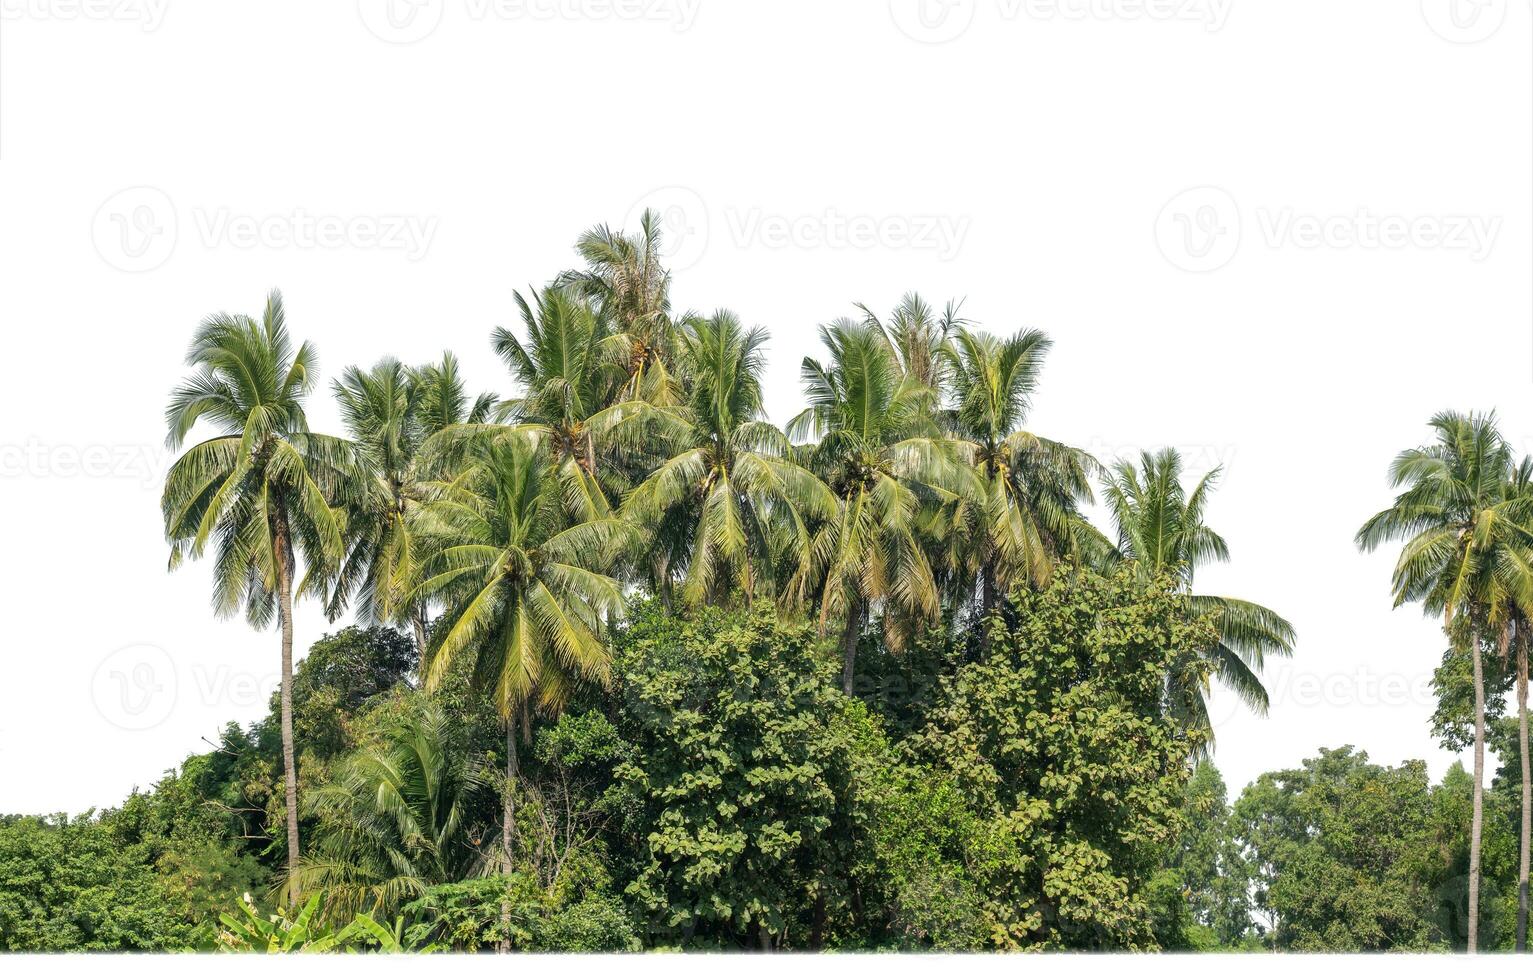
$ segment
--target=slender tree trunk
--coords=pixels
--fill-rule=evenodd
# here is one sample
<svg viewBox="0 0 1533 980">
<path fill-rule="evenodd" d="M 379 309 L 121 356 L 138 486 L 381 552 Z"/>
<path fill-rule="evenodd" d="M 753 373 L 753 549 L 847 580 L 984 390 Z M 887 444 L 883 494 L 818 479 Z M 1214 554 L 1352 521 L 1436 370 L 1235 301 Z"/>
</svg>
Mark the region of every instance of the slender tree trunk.
<svg viewBox="0 0 1533 980">
<path fill-rule="evenodd" d="M 299 898 L 298 873 L 300 854 L 297 795 L 297 780 L 293 723 L 292 687 L 293 683 L 292 559 L 291 544 L 285 519 L 278 517 L 274 544 L 278 587 L 281 649 L 280 727 L 283 756 L 287 844 L 287 864 L 290 901 L 296 905 Z"/>
<path fill-rule="evenodd" d="M 984 614 L 987 616 L 995 612 L 997 605 L 997 589 L 995 569 L 993 562 L 987 560 L 982 571 L 982 601 Z"/>
<path fill-rule="evenodd" d="M 426 611 L 424 607 L 417 605 L 413 611 L 411 621 L 419 660 L 423 668 L 427 649 L 427 636 Z"/>
<path fill-rule="evenodd" d="M 673 612 L 671 589 L 669 563 L 668 559 L 662 554 L 656 558 L 656 587 L 663 610 L 668 616 Z"/>
<path fill-rule="evenodd" d="M 1533 782 L 1530 778 L 1528 703 L 1529 669 L 1527 647 L 1527 640 L 1520 627 L 1517 642 L 1517 689 L 1521 778 L 1521 815 L 1519 861 L 1518 909 L 1516 940 L 1516 950 L 1527 951 L 1529 907 L 1530 841 L 1533 837 Z"/>
<path fill-rule="evenodd" d="M 1468 888 L 1468 953 L 1477 953 L 1479 925 L 1479 898 L 1481 867 L 1481 847 L 1483 816 L 1483 781 L 1485 732 L 1483 659 L 1481 655 L 1478 631 L 1471 631 L 1471 650 L 1475 695 L 1474 756 L 1474 778 Z"/>
<path fill-rule="evenodd" d="M 849 696 L 853 694 L 855 670 L 855 659 L 861 632 L 861 622 L 863 614 L 863 601 L 858 597 L 849 602 L 845 629 L 843 637 L 843 692 Z"/>
<path fill-rule="evenodd" d="M 519 762 L 517 740 L 517 720 L 513 718 L 506 721 L 506 785 L 503 794 L 502 825 L 502 859 L 503 873 L 509 877 L 514 866 L 512 847 L 516 832 L 515 825 L 515 802 L 514 795 L 519 773 Z M 498 948 L 501 953 L 511 953 L 511 907 L 508 893 L 502 900 L 502 928 L 504 934 Z"/>
</svg>

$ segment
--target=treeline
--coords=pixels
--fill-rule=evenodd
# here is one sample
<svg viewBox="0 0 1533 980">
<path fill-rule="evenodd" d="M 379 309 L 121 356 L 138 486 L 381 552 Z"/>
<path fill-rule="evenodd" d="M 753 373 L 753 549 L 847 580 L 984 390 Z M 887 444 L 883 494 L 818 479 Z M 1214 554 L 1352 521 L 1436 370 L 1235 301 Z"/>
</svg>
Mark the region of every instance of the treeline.
<svg viewBox="0 0 1533 980">
<path fill-rule="evenodd" d="M 464 949 L 1137 949 L 1305 943 L 1278 885 L 1295 872 L 1227 819 L 1199 819 L 1194 765 L 1212 746 L 1206 701 L 1214 677 L 1262 712 L 1262 659 L 1292 652 L 1293 628 L 1271 609 L 1194 590 L 1194 572 L 1229 549 L 1203 519 L 1218 471 L 1187 485 L 1173 450 L 1107 463 L 1025 428 L 1049 339 L 1035 330 L 1000 338 L 910 295 L 885 319 L 865 310 L 820 328 L 825 354 L 801 365 L 807 407 L 782 431 L 763 416 L 764 333 L 728 313 L 673 313 L 652 215 L 635 236 L 596 228 L 577 243 L 583 265 L 516 299 L 521 325 L 491 337 L 517 388 L 510 398 L 468 392 L 452 354 L 433 365 L 349 367 L 333 383 L 346 434 L 312 432 L 303 407 L 320 381 L 313 348 L 292 341 L 277 293 L 258 317 L 219 313 L 201 324 L 167 414 L 170 444 L 183 451 L 166 480 L 162 511 L 173 565 L 209 557 L 216 612 L 280 627 L 282 682 L 271 716 L 100 819 L 11 822 L 0 837 L 0 938 L 9 948 Z M 291 608 L 305 600 L 365 624 L 317 643 L 295 673 Z M 1366 948 L 1457 942 L 1451 922 L 1402 939 L 1390 930 L 1352 938 Z M 63 878 L 47 874 L 49 849 L 74 834 L 95 855 Z M 1215 849 L 1216 882 L 1198 885 L 1188 833 L 1234 841 Z M 1243 913 L 1203 892 L 1249 881 Z M 1105 534 L 1082 515 L 1099 489 L 1114 526 Z"/>
<path fill-rule="evenodd" d="M 1079 603 L 1147 599 L 1112 616 L 1157 643 L 1181 614 L 1174 594 L 1088 573 L 1019 602 L 993 652 L 946 633 L 897 660 L 867 642 L 870 694 L 853 700 L 838 692 L 838 660 L 807 623 L 789 627 L 770 613 L 710 610 L 683 619 L 643 602 L 617 642 L 614 689 L 590 692 L 535 735 L 518 783 L 516 871 L 498 874 L 500 726 L 494 705 L 456 675 L 430 695 L 411 684 L 417 672 L 408 632 L 352 626 L 315 644 L 296 673 L 294 715 L 300 739 L 305 863 L 325 876 L 311 924 L 265 921 L 282 899 L 283 817 L 279 710 L 247 729 L 230 726 L 213 751 L 192 757 L 152 789 L 101 815 L 0 820 L 0 939 L 6 949 L 323 948 L 349 929 L 351 948 L 392 948 L 355 924 L 358 909 L 404 949 L 490 950 L 508 935 L 516 950 L 740 949 L 761 945 L 727 910 L 756 907 L 776 912 L 775 948 L 994 950 L 1003 916 L 1039 910 L 1041 948 L 1343 951 L 1464 949 L 1472 794 L 1471 775 L 1456 766 L 1434 787 L 1420 763 L 1380 767 L 1351 749 L 1322 751 L 1295 769 L 1265 774 L 1232 801 L 1212 764 L 1182 765 L 1176 731 L 1158 710 L 1153 656 L 1136 675 L 1081 669 L 1051 651 L 1078 648 L 1083 659 L 1132 656 L 1133 643 L 1110 649 Z M 1519 791 L 1512 719 L 1492 725 L 1492 743 L 1508 761 L 1486 795 L 1483 948 L 1511 948 L 1515 939 Z M 725 745 L 752 764 L 726 767 L 715 755 Z M 238 906 L 247 893 L 258 908 L 257 928 Z M 1044 712 L 1073 723 L 1028 726 Z M 1040 632 L 1061 645 L 1033 647 Z"/>
</svg>

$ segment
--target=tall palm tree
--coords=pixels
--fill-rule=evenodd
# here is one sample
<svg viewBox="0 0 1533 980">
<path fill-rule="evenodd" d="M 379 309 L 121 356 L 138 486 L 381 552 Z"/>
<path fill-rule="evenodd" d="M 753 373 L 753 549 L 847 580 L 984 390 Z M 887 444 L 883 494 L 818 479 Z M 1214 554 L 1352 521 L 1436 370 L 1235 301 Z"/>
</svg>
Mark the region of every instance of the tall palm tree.
<svg viewBox="0 0 1533 980">
<path fill-rule="evenodd" d="M 607 683 L 610 678 L 610 653 L 601 640 L 603 622 L 623 607 L 619 584 L 599 570 L 626 544 L 624 524 L 613 519 L 570 524 L 545 441 L 534 434 L 520 433 L 473 446 L 465 469 L 421 510 L 420 534 L 430 542 L 429 576 L 417 587 L 417 595 L 439 597 L 446 607 L 427 650 L 423 675 L 428 691 L 437 687 L 460 657 L 472 657 L 474 686 L 490 693 L 506 728 L 506 776 L 501 831 L 503 864 L 509 872 L 515 828 L 515 789 L 519 773 L 517 736 L 529 737 L 533 709 L 556 715 L 579 682 Z"/>
<path fill-rule="evenodd" d="M 649 528 L 681 527 L 685 561 L 685 595 L 690 602 L 722 598 L 731 587 L 739 590 L 749 605 L 760 584 L 771 584 L 775 561 L 786 552 L 799 556 L 809 545 L 809 523 L 828 519 L 836 509 L 836 498 L 817 476 L 787 458 L 791 448 L 783 434 L 764 419 L 762 380 L 766 334 L 761 328 L 744 329 L 735 315 L 722 310 L 710 318 L 689 320 L 679 335 L 680 364 L 687 382 L 685 403 L 669 415 L 676 421 L 666 440 L 669 455 L 625 501 L 624 513 L 635 526 Z"/>
<path fill-rule="evenodd" d="M 939 589 L 930 563 L 917 538 L 917 517 L 923 501 L 952 501 L 974 475 L 936 424 L 936 391 L 902 369 L 890 340 L 873 324 L 841 320 L 822 327 L 821 338 L 831 354 L 827 365 L 806 356 L 801 372 L 810 406 L 790 423 L 790 436 L 820 440 L 806 455 L 812 468 L 841 500 L 836 514 L 815 532 L 792 589 L 798 599 L 817 595 L 822 633 L 832 617 L 843 617 L 843 689 L 852 692 L 856 650 L 866 616 L 881 606 L 888 640 L 899 647 L 910 631 L 940 615 Z"/>
<path fill-rule="evenodd" d="M 863 323 L 876 329 L 888 338 L 906 375 L 934 390 L 940 390 L 944 381 L 943 373 L 945 362 L 941 352 L 947 340 L 969 323 L 960 316 L 961 303 L 950 301 L 940 313 L 918 294 L 913 292 L 905 294 L 886 322 L 864 305 L 857 305 L 864 315 Z"/>
<path fill-rule="evenodd" d="M 594 302 L 626 346 L 625 371 L 628 397 L 667 403 L 675 393 L 668 362 L 674 333 L 669 292 L 672 277 L 661 261 L 662 238 L 659 213 L 647 209 L 641 217 L 638 235 L 631 236 L 603 225 L 585 232 L 575 246 L 587 268 L 563 272 L 555 281 L 555 287 L 570 287 Z"/>
<path fill-rule="evenodd" d="M 966 445 L 982 481 L 983 496 L 973 501 L 961 497 L 944 524 L 942 537 L 965 551 L 977 565 L 983 610 L 994 610 L 1000 596 L 1021 582 L 1043 585 L 1060 559 L 1102 552 L 1106 541 L 1080 513 L 1080 504 L 1094 502 L 1090 481 L 1102 468 L 1090 454 L 1022 430 L 1050 343 L 1042 331 L 1026 330 L 1004 340 L 961 326 L 942 347 L 941 358 L 954 403 L 946 418 L 952 433 Z"/>
<path fill-rule="evenodd" d="M 426 609 L 423 603 L 406 601 L 419 573 L 419 560 L 412 533 L 411 511 L 423 501 L 430 474 L 429 461 L 421 449 L 429 438 L 451 426 L 482 423 L 494 411 L 495 396 L 483 393 L 470 402 L 455 357 L 447 352 L 440 363 L 412 370 L 389 357 L 367 372 L 351 366 L 333 386 L 343 419 L 368 477 L 353 487 L 346 558 L 337 571 L 326 610 L 335 619 L 355 592 L 360 616 L 369 621 L 411 625 L 419 652 L 426 649 Z"/>
<path fill-rule="evenodd" d="M 642 453 L 641 437 L 651 433 L 657 414 L 649 401 L 629 395 L 629 339 L 613 330 L 606 317 L 568 287 L 532 291 L 531 300 L 516 294 L 526 340 L 505 328 L 495 329 L 493 346 L 524 391 L 501 407 L 514 427 L 543 431 L 563 483 L 582 518 L 606 517 L 631 474 L 624 452 Z"/>
<path fill-rule="evenodd" d="M 1516 929 L 1516 950 L 1526 951 L 1528 944 L 1530 865 L 1530 849 L 1533 845 L 1533 761 L 1530 756 L 1528 705 L 1530 632 L 1533 628 L 1533 608 L 1526 607 L 1514 597 L 1509 601 L 1507 621 L 1501 628 L 1503 664 L 1510 644 L 1515 646 L 1515 691 L 1518 709 L 1518 741 L 1521 785 L 1519 851 L 1518 911 Z M 1525 510 L 1517 516 L 1526 527 L 1529 512 L 1533 512 L 1533 457 L 1525 457 L 1514 470 L 1505 492 L 1509 499 Z M 1526 576 L 1533 570 L 1533 561 L 1526 546 L 1507 548 L 1506 558 L 1515 574 Z"/>
<path fill-rule="evenodd" d="M 1389 469 L 1392 486 L 1404 488 L 1391 507 L 1370 518 L 1355 536 L 1358 547 L 1367 552 L 1392 539 L 1405 541 L 1394 571 L 1395 606 L 1420 601 L 1428 615 L 1441 615 L 1451 637 L 1468 636 L 1466 653 L 1472 661 L 1475 693 L 1474 720 L 1474 781 L 1470 845 L 1468 949 L 1474 953 L 1478 945 L 1485 725 L 1484 629 L 1498 630 L 1509 620 L 1510 607 L 1533 608 L 1533 596 L 1525 558 L 1528 540 L 1526 498 L 1506 492 L 1515 479 L 1510 450 L 1498 430 L 1494 416 L 1443 412 L 1433 417 L 1434 443 L 1399 453 Z M 1461 616 L 1468 629 L 1452 630 Z"/>
<path fill-rule="evenodd" d="M 1196 571 L 1209 560 L 1229 561 L 1227 542 L 1205 523 L 1205 510 L 1220 470 L 1209 471 L 1188 494 L 1181 481 L 1181 455 L 1169 447 L 1156 453 L 1142 452 L 1139 466 L 1120 460 L 1105 485 L 1105 500 L 1114 521 L 1118 541 L 1111 563 L 1127 562 L 1147 577 L 1171 573 L 1191 592 Z M 1259 675 L 1266 655 L 1291 655 L 1295 639 L 1294 627 L 1272 610 L 1246 600 L 1193 593 L 1190 601 L 1195 613 L 1213 616 L 1221 639 L 1197 661 L 1173 666 L 1166 691 L 1170 708 L 1189 729 L 1203 733 L 1205 748 L 1213 741 L 1207 706 L 1208 669 L 1255 711 L 1265 714 L 1270 700 Z"/>
<path fill-rule="evenodd" d="M 214 550 L 214 607 L 224 617 L 243 609 L 250 624 L 263 629 L 276 613 L 281 633 L 281 679 L 280 706 L 289 872 L 299 864 L 297 780 L 292 724 L 293 596 L 320 588 L 314 572 L 331 567 L 341 552 L 345 527 L 344 511 L 334 503 L 357 471 L 344 441 L 310 433 L 302 404 L 316 383 L 316 356 L 308 344 L 292 349 L 280 292 L 271 292 L 261 319 L 220 312 L 199 325 L 186 362 L 198 370 L 173 392 L 166 416 L 169 447 L 178 450 L 198 423 L 211 424 L 219 433 L 187 449 L 169 471 L 161 500 L 172 570 L 188 558 L 200 558 L 211 543 Z M 295 582 L 299 554 L 310 568 L 309 578 Z"/>
<path fill-rule="evenodd" d="M 327 917 L 345 922 L 360 914 L 394 917 L 403 905 L 431 886 L 460 881 L 483 871 L 486 863 L 474 840 L 475 828 L 470 826 L 475 797 L 485 784 L 480 768 L 454 749 L 455 732 L 442 708 L 428 702 L 408 708 L 406 715 L 393 721 L 377 741 L 342 761 L 336 776 L 317 791 L 311 803 L 323 815 L 321 835 L 300 865 L 299 876 L 305 892 L 325 891 Z"/>
</svg>

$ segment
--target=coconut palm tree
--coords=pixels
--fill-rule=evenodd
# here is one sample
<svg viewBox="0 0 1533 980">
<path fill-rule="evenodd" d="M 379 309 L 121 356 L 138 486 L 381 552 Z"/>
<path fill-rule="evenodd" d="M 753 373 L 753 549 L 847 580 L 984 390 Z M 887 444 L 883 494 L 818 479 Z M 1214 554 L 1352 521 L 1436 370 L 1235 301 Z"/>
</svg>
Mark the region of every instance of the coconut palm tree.
<svg viewBox="0 0 1533 980">
<path fill-rule="evenodd" d="M 1494 416 L 1443 412 L 1431 419 L 1435 442 L 1400 453 L 1389 468 L 1393 486 L 1403 488 L 1391 507 L 1370 518 L 1355 536 L 1358 547 L 1367 552 L 1390 540 L 1404 541 L 1394 572 L 1395 605 L 1419 601 L 1428 615 L 1442 615 L 1445 629 L 1458 644 L 1467 632 L 1467 654 L 1472 662 L 1475 693 L 1474 720 L 1474 780 L 1470 845 L 1468 949 L 1474 953 L 1478 945 L 1485 725 L 1484 630 L 1502 630 L 1516 608 L 1533 609 L 1533 593 L 1525 555 L 1529 544 L 1527 498 L 1507 491 L 1517 482 L 1509 449 L 1498 430 Z M 1468 627 L 1454 631 L 1460 617 Z"/>
<path fill-rule="evenodd" d="M 621 337 L 627 352 L 623 364 L 628 398 L 645 398 L 657 403 L 668 403 L 674 398 L 674 380 L 668 370 L 674 332 L 669 294 L 671 275 L 661 262 L 662 239 L 659 213 L 646 209 L 641 217 L 638 235 L 631 236 L 603 225 L 583 233 L 575 247 L 586 264 L 586 269 L 566 271 L 555 279 L 554 287 L 569 287 L 594 302 L 617 336 Z"/>
<path fill-rule="evenodd" d="M 178 450 L 199 422 L 213 426 L 217 434 L 185 450 L 168 473 L 161 502 L 173 570 L 186 559 L 201 558 L 211 544 L 214 554 L 214 607 L 222 617 L 243 609 L 251 625 L 263 629 L 276 614 L 281 636 L 280 712 L 289 872 L 299 865 L 297 779 L 292 723 L 293 597 L 319 589 L 319 572 L 336 563 L 343 547 L 346 515 L 336 502 L 357 471 L 350 448 L 343 440 L 310 433 L 302 403 L 317 382 L 315 353 L 307 343 L 293 350 L 280 293 L 272 291 L 260 319 L 220 312 L 199 325 L 186 361 L 197 370 L 174 391 L 166 414 L 169 447 Z M 303 583 L 295 580 L 300 555 L 311 574 Z"/>
<path fill-rule="evenodd" d="M 343 760 L 335 777 L 314 793 L 311 803 L 320 815 L 321 834 L 299 868 L 304 892 L 324 891 L 326 917 L 346 923 L 359 914 L 395 917 L 402 906 L 431 886 L 460 881 L 485 871 L 487 861 L 475 843 L 478 829 L 472 826 L 475 797 L 486 786 L 481 768 L 455 749 L 456 732 L 438 704 L 407 705 L 404 715 L 391 721 L 376 742 Z"/>
<path fill-rule="evenodd" d="M 952 502 L 961 491 L 976 495 L 972 470 L 961 460 L 958 448 L 940 432 L 936 417 L 936 391 L 902 369 L 896 352 L 882 330 L 872 324 L 841 320 L 822 327 L 821 338 L 831 354 L 828 364 L 806 356 L 801 372 L 810 406 L 789 424 L 791 437 L 819 439 L 806 455 L 810 465 L 840 499 L 836 514 L 815 532 L 790 592 L 790 599 L 818 598 L 822 633 L 833 616 L 843 618 L 843 689 L 851 694 L 857 645 L 868 613 L 882 608 L 887 640 L 898 648 L 912 631 L 940 615 L 939 589 L 929 559 L 917 538 L 917 519 L 923 503 Z"/>
<path fill-rule="evenodd" d="M 941 348 L 941 360 L 954 405 L 946 414 L 946 426 L 966 447 L 981 479 L 983 495 L 975 501 L 961 497 L 944 517 L 938 537 L 957 550 L 953 559 L 979 578 L 983 611 L 992 611 L 1002 595 L 1021 582 L 1044 585 L 1059 559 L 1100 554 L 1107 542 L 1080 513 L 1080 504 L 1094 502 L 1090 480 L 1102 470 L 1090 454 L 1022 430 L 1050 343 L 1042 331 L 1026 330 L 1006 339 L 960 326 Z"/>
<path fill-rule="evenodd" d="M 1508 605 L 1508 621 L 1502 625 L 1501 640 L 1504 665 L 1509 645 L 1515 647 L 1515 689 L 1518 711 L 1518 742 L 1521 784 L 1519 848 L 1518 912 L 1516 930 L 1516 950 L 1527 950 L 1529 911 L 1530 849 L 1533 845 L 1533 761 L 1530 756 L 1528 705 L 1530 632 L 1533 628 L 1533 611 L 1513 598 Z M 1506 488 L 1506 497 L 1533 512 L 1533 457 L 1525 457 L 1514 470 Z M 1533 568 L 1533 558 L 1528 547 L 1507 548 L 1508 570 L 1525 577 Z M 1528 514 L 1524 512 L 1518 516 L 1526 527 Z"/>
<path fill-rule="evenodd" d="M 941 353 L 947 340 L 969 323 L 960 316 L 961 303 L 950 301 L 940 313 L 918 294 L 913 292 L 905 294 L 886 322 L 864 305 L 857 305 L 864 315 L 863 322 L 884 334 L 892 344 L 904 374 L 936 391 L 943 387 L 946 362 Z"/>
<path fill-rule="evenodd" d="M 519 772 L 517 739 L 530 737 L 532 711 L 557 715 L 578 683 L 606 684 L 610 678 L 610 653 L 601 640 L 603 622 L 623 606 L 619 584 L 601 571 L 626 544 L 626 526 L 614 518 L 571 524 L 545 441 L 534 433 L 518 433 L 472 446 L 464 470 L 421 509 L 419 531 L 432 556 L 416 596 L 441 598 L 446 607 L 428 646 L 423 673 L 427 690 L 436 689 L 460 657 L 471 657 L 474 685 L 490 694 L 505 726 L 506 774 L 501 831 L 502 861 L 509 871 L 515 830 L 515 793 Z"/>
<path fill-rule="evenodd" d="M 659 415 L 649 401 L 629 396 L 629 339 L 613 330 L 605 317 L 570 288 L 551 288 L 532 292 L 530 301 L 518 292 L 516 296 L 526 340 L 505 328 L 496 328 L 492 345 L 523 389 L 523 394 L 502 404 L 502 410 L 514 429 L 543 432 L 569 497 L 582 520 L 610 516 L 611 507 L 639 467 L 646 468 L 644 436 L 651 436 Z M 461 430 L 461 437 L 506 436 L 513 429 L 501 428 L 476 433 L 471 429 Z"/>
<path fill-rule="evenodd" d="M 749 605 L 759 585 L 771 585 L 775 563 L 786 553 L 799 556 L 809 545 L 809 524 L 829 518 L 836 509 L 836 498 L 817 476 L 787 458 L 791 448 L 784 434 L 764 419 L 762 384 L 766 332 L 760 328 L 744 329 L 733 314 L 723 310 L 711 317 L 689 320 L 679 335 L 679 358 L 686 381 L 685 404 L 667 414 L 676 421 L 666 440 L 669 455 L 625 501 L 624 514 L 637 528 L 680 528 L 685 557 L 685 596 L 693 603 L 722 598 L 732 588 L 740 591 Z M 645 550 L 669 548 L 650 534 Z M 661 582 L 662 594 L 670 582 Z"/>
<path fill-rule="evenodd" d="M 426 649 L 426 609 L 423 603 L 406 601 L 420 569 L 412 531 L 411 511 L 423 501 L 430 474 L 429 461 L 422 449 L 428 438 L 452 426 L 483 423 L 495 409 L 495 396 L 483 393 L 470 402 L 455 357 L 447 352 L 440 363 L 411 370 L 390 357 L 366 372 L 351 366 L 333 386 L 347 430 L 357 448 L 368 478 L 352 487 L 347 555 L 337 571 L 326 610 L 333 620 L 355 593 L 360 617 L 367 621 L 411 625 L 419 652 Z"/>
<path fill-rule="evenodd" d="M 1188 494 L 1181 481 L 1182 461 L 1178 452 L 1168 448 L 1155 453 L 1142 453 L 1138 467 L 1128 460 L 1117 463 L 1105 485 L 1105 500 L 1117 530 L 1117 544 L 1109 563 L 1130 563 L 1147 578 L 1171 573 L 1191 592 L 1196 571 L 1209 560 L 1229 561 L 1227 542 L 1205 523 L 1205 511 L 1220 470 L 1209 471 Z M 1265 714 L 1269 698 L 1259 675 L 1266 655 L 1291 655 L 1295 639 L 1293 627 L 1274 611 L 1246 600 L 1192 593 L 1189 600 L 1195 613 L 1213 616 L 1221 640 L 1199 660 L 1174 666 L 1167 683 L 1169 708 L 1191 730 L 1203 733 L 1205 749 L 1213 741 L 1206 701 L 1209 669 L 1253 710 Z"/>
</svg>

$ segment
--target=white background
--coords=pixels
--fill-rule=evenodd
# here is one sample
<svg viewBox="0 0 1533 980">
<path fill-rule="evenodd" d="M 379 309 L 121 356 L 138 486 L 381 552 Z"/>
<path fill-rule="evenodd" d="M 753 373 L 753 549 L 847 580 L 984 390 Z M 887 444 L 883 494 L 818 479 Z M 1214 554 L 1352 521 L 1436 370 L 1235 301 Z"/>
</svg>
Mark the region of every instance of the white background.
<svg viewBox="0 0 1533 980">
<path fill-rule="evenodd" d="M 197 320 L 216 309 L 257 312 L 268 287 L 283 288 L 294 333 L 317 344 L 325 374 L 388 354 L 418 362 L 455 349 L 476 386 L 506 392 L 509 381 L 487 347 L 491 327 L 512 321 L 511 292 L 571 264 L 574 237 L 593 223 L 630 224 L 646 201 L 668 209 L 679 308 L 729 307 L 773 330 L 770 407 L 781 422 L 799 405 L 798 360 L 819 350 L 814 326 L 865 303 L 882 312 L 913 288 L 937 303 L 966 296 L 965 314 L 996 331 L 1039 326 L 1056 340 L 1031 426 L 1110 458 L 1177 444 L 1194 467 L 1226 466 L 1210 519 L 1233 546 L 1234 563 L 1201 574 L 1199 587 L 1262 601 L 1291 618 L 1301 635 L 1293 663 L 1268 671 L 1275 707 L 1264 721 L 1219 698 L 1218 759 L 1232 788 L 1330 745 L 1355 744 L 1383 763 L 1425 757 L 1437 776 L 1449 760 L 1432 743 L 1425 683 L 1443 647 L 1439 630 L 1413 610 L 1390 611 L 1390 555 L 1359 556 L 1350 542 L 1360 522 L 1389 501 L 1385 467 L 1440 408 L 1496 409 L 1520 450 L 1533 450 L 1530 183 L 1530 8 L 1516 0 L 955 0 L 773 0 L 568 0 L 490 5 L 484 0 L 223 0 L 0 0 L 0 607 L 4 623 L 0 706 L 0 812 L 74 811 L 118 802 L 215 736 L 223 722 L 260 717 L 277 668 L 277 636 L 212 618 L 205 566 L 167 574 L 158 505 L 164 406 Z M 313 606 L 299 610 L 300 650 L 329 628 Z M 336 428 L 328 389 L 312 403 L 315 428 Z"/>
</svg>

